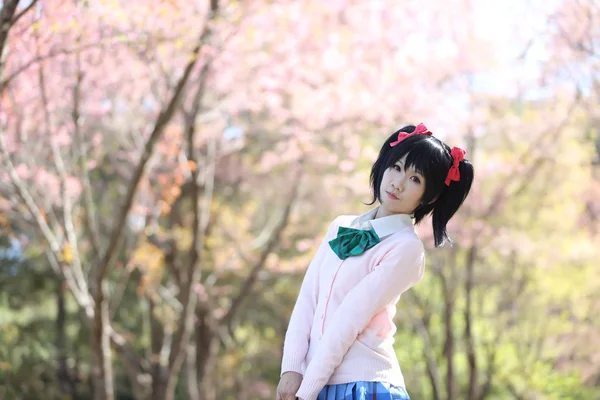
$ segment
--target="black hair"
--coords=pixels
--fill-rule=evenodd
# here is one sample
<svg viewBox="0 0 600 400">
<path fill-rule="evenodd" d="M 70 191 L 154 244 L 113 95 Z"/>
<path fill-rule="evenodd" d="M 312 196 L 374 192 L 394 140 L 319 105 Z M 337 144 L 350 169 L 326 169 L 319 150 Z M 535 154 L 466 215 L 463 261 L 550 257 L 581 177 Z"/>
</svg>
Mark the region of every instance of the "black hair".
<svg viewBox="0 0 600 400">
<path fill-rule="evenodd" d="M 395 132 L 386 140 L 381 149 L 378 157 L 371 169 L 370 182 L 373 192 L 373 201 L 367 205 L 373 205 L 378 199 L 381 203 L 380 187 L 384 173 L 406 155 L 405 168 L 411 167 L 425 178 L 425 190 L 420 204 L 412 213 L 416 225 L 426 216 L 432 213 L 432 225 L 436 247 L 442 247 L 446 241 L 453 243 L 447 232 L 446 225 L 465 200 L 470 190 L 474 175 L 474 170 L 472 165 L 466 158 L 459 163 L 460 181 L 452 181 L 447 186 L 445 182 L 448 172 L 453 163 L 450 147 L 434 136 L 423 134 L 417 134 L 409 136 L 393 147 L 389 145 L 398 139 L 398 132 L 411 133 L 417 128 L 413 125 L 408 125 Z"/>
</svg>

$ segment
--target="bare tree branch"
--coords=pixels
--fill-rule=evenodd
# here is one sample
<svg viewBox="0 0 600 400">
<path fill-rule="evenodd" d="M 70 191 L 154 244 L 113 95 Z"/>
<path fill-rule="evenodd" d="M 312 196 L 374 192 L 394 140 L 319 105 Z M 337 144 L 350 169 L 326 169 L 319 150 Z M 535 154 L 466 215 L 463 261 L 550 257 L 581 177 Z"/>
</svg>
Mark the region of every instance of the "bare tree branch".
<svg viewBox="0 0 600 400">
<path fill-rule="evenodd" d="M 145 399 L 149 394 L 151 377 L 149 373 L 149 367 L 146 360 L 139 357 L 136 352 L 122 334 L 116 331 L 113 327 L 109 327 L 109 334 L 111 343 L 120 355 L 125 367 L 125 369 L 130 379 L 136 399 Z"/>
<path fill-rule="evenodd" d="M 495 340 L 486 346 L 487 360 L 487 367 L 485 373 L 485 379 L 477 398 L 479 400 L 484 400 L 489 394 L 491 390 L 492 385 L 492 380 L 496 369 L 495 366 L 495 362 L 498 348 L 497 344 L 501 336 L 502 330 L 498 330 Z"/>
<path fill-rule="evenodd" d="M 148 317 L 150 329 L 150 359 L 152 379 L 152 392 L 160 395 L 164 389 L 160 387 L 164 384 L 162 374 L 164 373 L 163 362 L 163 358 L 161 354 L 161 350 L 164 346 L 166 337 L 170 336 L 170 333 L 166 332 L 165 327 L 161 324 L 156 315 L 157 310 L 156 303 L 152 295 L 147 295 L 146 299 L 148 303 Z"/>
<path fill-rule="evenodd" d="M 0 93 L 7 87 L 9 83 L 19 75 L 34 65 L 40 62 L 62 55 L 67 55 L 81 52 L 88 49 L 100 47 L 104 44 L 102 43 L 95 42 L 90 44 L 84 45 L 78 48 L 70 49 L 66 49 L 52 50 L 47 54 L 43 55 L 39 55 L 26 62 L 14 71 L 6 78 L 0 81 Z"/>
<path fill-rule="evenodd" d="M 53 232 L 60 247 L 62 248 L 64 237 L 64 230 L 55 212 L 55 207 L 50 196 L 45 196 L 45 193 L 40 193 L 35 186 L 30 186 L 28 189 L 30 197 L 36 199 L 36 204 L 41 204 L 41 207 L 44 211 L 49 226 Z M 22 130 L 23 124 L 23 113 L 20 106 L 18 107 L 14 98 L 12 91 L 7 91 L 7 98 L 11 101 L 13 108 L 11 114 L 15 118 L 14 129 L 15 127 L 16 146 L 19 146 L 27 140 Z M 31 157 L 19 157 L 19 163 L 24 165 L 33 170 L 36 167 L 31 162 L 33 158 Z M 12 195 L 12 191 L 9 195 L 7 192 L 7 197 Z M 44 145 L 43 141 L 38 141 L 43 145 Z"/>
<path fill-rule="evenodd" d="M 115 225 L 110 236 L 110 240 L 102 258 L 94 270 L 95 275 L 94 279 L 95 299 L 94 328 L 96 342 L 101 339 L 105 342 L 106 332 L 109 324 L 108 317 L 108 304 L 105 298 L 108 294 L 108 289 L 105 279 L 115 260 L 118 247 L 122 241 L 128 216 L 132 206 L 134 198 L 148 162 L 153 154 L 155 145 L 161 137 L 165 127 L 172 117 L 179 102 L 193 69 L 197 62 L 199 53 L 206 41 L 207 33 L 210 29 L 207 24 L 201 34 L 181 77 L 167 106 L 159 114 L 149 138 L 146 143 L 140 159 L 128 187 L 126 196 L 115 221 Z M 217 12 L 212 12 L 209 18 L 209 23 L 213 19 Z M 101 357 L 100 350 L 96 349 L 96 357 Z M 113 393 L 106 393 L 109 399 L 113 398 Z"/>
<path fill-rule="evenodd" d="M 191 172 L 192 178 L 191 194 L 193 211 L 192 244 L 190 251 L 187 270 L 185 274 L 186 283 L 183 288 L 181 299 L 183 306 L 178 329 L 174 336 L 173 343 L 169 357 L 169 373 L 167 381 L 167 394 L 172 393 L 176 383 L 176 378 L 186 355 L 185 350 L 191 336 L 193 323 L 198 296 L 192 293 L 192 288 L 200 280 L 200 272 L 198 265 L 202 251 L 204 247 L 205 233 L 210 221 L 210 214 L 214 185 L 214 177 L 216 162 L 216 140 L 210 140 L 208 144 L 208 162 L 210 166 L 206 171 L 206 176 L 204 199 L 204 204 L 200 204 L 200 189 L 198 180 L 200 173 L 194 140 L 197 128 L 194 122 L 196 117 L 202 108 L 202 101 L 204 96 L 208 75 L 213 61 L 209 59 L 204 64 L 200 74 L 200 82 L 195 95 L 191 113 L 187 119 L 187 142 L 188 158 L 195 166 Z M 216 4 L 206 24 L 204 41 L 208 40 L 212 33 L 211 20 L 217 16 L 218 6 Z M 188 380 L 193 378 L 188 376 Z"/>
<path fill-rule="evenodd" d="M 196 345 L 194 341 L 190 341 L 186 350 L 184 374 L 186 393 L 188 399 L 200 399 L 200 395 L 198 381 L 198 375 L 196 365 Z"/>
<path fill-rule="evenodd" d="M 144 149 L 127 190 L 124 203 L 121 207 L 116 220 L 116 225 L 112 232 L 110 241 L 102 259 L 97 269 L 96 283 L 98 284 L 103 280 L 115 259 L 117 246 L 123 236 L 127 217 L 130 211 L 137 188 L 145 171 L 146 166 L 153 153 L 155 145 L 160 138 L 163 132 L 165 127 L 172 117 L 178 104 L 193 69 L 197 62 L 199 53 L 206 40 L 207 32 L 208 28 L 205 28 L 200 36 L 196 46 L 193 50 L 189 61 L 166 108 L 162 110 L 158 117 L 153 130 L 149 138 L 146 142 Z"/>
<path fill-rule="evenodd" d="M 100 243 L 98 229 L 95 214 L 95 210 L 89 177 L 87 152 L 81 127 L 80 109 L 81 85 L 83 78 L 83 72 L 81 66 L 80 52 L 75 54 L 76 60 L 76 78 L 73 90 L 73 107 L 71 115 L 74 129 L 75 139 L 79 152 L 80 178 L 82 182 L 83 196 L 84 224 L 89 235 L 93 256 L 97 258 L 100 253 Z"/>
<path fill-rule="evenodd" d="M 192 184 L 191 191 L 193 211 L 192 244 L 189 255 L 188 265 L 184 276 L 185 282 L 180 297 L 183 308 L 180 316 L 177 330 L 174 335 L 168 358 L 168 370 L 165 385 L 165 395 L 166 400 L 172 400 L 180 369 L 188 353 L 188 346 L 192 331 L 198 297 L 191 289 L 199 282 L 200 272 L 198 265 L 204 244 L 206 230 L 209 225 L 214 184 L 217 143 L 214 139 L 208 142 L 208 162 L 210 166 L 206 171 L 203 200 L 204 204 L 200 204 L 200 190 L 198 181 L 200 172 L 194 141 L 197 130 L 195 119 L 202 107 L 208 76 L 211 69 L 214 56 L 210 56 L 205 60 L 199 75 L 199 83 L 192 106 L 191 118 L 187 118 L 187 129 L 186 134 L 189 159 L 195 167 L 192 171 Z M 211 40 L 213 32 L 213 23 L 219 12 L 219 5 L 218 0 L 210 0 L 210 8 L 205 23 L 204 28 L 199 40 L 199 45 Z M 187 379 L 194 379 L 189 375 Z"/>
<path fill-rule="evenodd" d="M 5 144 L 4 133 L 0 130 L 0 152 L 2 153 L 4 164 L 12 183 L 15 188 L 18 195 L 22 199 L 31 215 L 33 216 L 44 238 L 48 244 L 50 253 L 53 255 L 49 259 L 56 270 L 60 270 L 65 278 L 70 289 L 78 303 L 85 309 L 89 309 L 90 307 L 87 294 L 81 290 L 70 270 L 60 261 L 61 253 L 61 246 L 55 235 L 47 223 L 42 212 L 38 207 L 25 186 L 17 174 Z"/>
<path fill-rule="evenodd" d="M 444 304 L 444 338 L 443 353 L 446 360 L 446 384 L 447 400 L 453 400 L 457 398 L 457 387 L 454 355 L 455 355 L 454 318 L 456 302 L 456 285 L 453 283 L 456 275 L 456 252 L 455 247 L 451 247 L 449 256 L 448 264 L 442 268 L 438 267 L 433 269 L 437 274 L 440 279 Z M 450 278 L 446 277 L 444 269 L 448 268 Z"/>
<path fill-rule="evenodd" d="M 22 17 L 35 6 L 38 0 L 32 0 L 29 5 L 13 18 L 11 22 L 11 25 L 15 25 L 21 17 Z"/>
<path fill-rule="evenodd" d="M 588 46 L 584 42 L 584 38 L 580 38 L 579 40 L 574 40 L 571 36 L 571 32 L 563 26 L 558 20 L 555 25 L 561 33 L 562 38 L 572 50 L 581 52 L 589 56 L 600 59 L 600 55 L 594 47 L 594 42 L 592 35 L 594 24 L 593 17 L 588 8 L 587 11 L 587 15 L 585 27 L 581 30 L 588 33 L 587 38 L 589 42 Z M 579 18 L 579 26 L 583 25 L 582 21 Z"/>
<path fill-rule="evenodd" d="M 72 217 L 73 208 L 71 200 L 68 193 L 67 184 L 67 172 L 58 146 L 51 136 L 52 124 L 48 103 L 48 99 L 46 91 L 45 72 L 42 64 L 39 69 L 38 74 L 41 95 L 41 99 L 44 113 L 44 120 L 46 137 L 49 138 L 54 161 L 60 180 L 60 184 L 62 195 L 62 205 L 64 226 L 67 236 L 68 242 L 72 256 L 72 268 L 78 285 L 83 293 L 88 293 L 87 283 L 83 274 L 81 260 L 79 253 L 79 248 Z M 39 55 L 39 45 L 36 50 Z"/>
<path fill-rule="evenodd" d="M 473 329 L 472 304 L 472 294 L 474 286 L 474 266 L 477 255 L 477 246 L 476 240 L 467 253 L 466 268 L 465 291 L 466 302 L 464 312 L 465 329 L 466 353 L 469 369 L 468 391 L 467 400 L 476 400 L 478 388 L 478 368 L 475 347 L 475 343 Z"/>
<path fill-rule="evenodd" d="M 120 305 L 131 276 L 131 272 L 133 271 L 133 267 L 126 265 L 122 270 L 122 274 L 117 278 L 117 282 L 116 287 L 113 294 L 111 298 L 110 307 L 110 312 L 111 320 L 115 315 Z"/>
<path fill-rule="evenodd" d="M 425 308 L 419 306 L 415 307 L 415 305 L 422 304 L 422 300 L 418 296 L 414 290 L 409 290 L 406 294 L 406 299 L 408 300 L 406 309 L 410 320 L 416 331 L 423 341 L 423 349 L 426 361 L 427 369 L 432 388 L 432 400 L 441 400 L 442 386 L 437 360 L 433 351 L 434 347 L 431 342 L 431 338 L 429 334 L 429 323 L 430 315 Z M 423 312 L 423 316 L 417 316 L 413 310 L 417 308 Z"/>
<path fill-rule="evenodd" d="M 4 65 L 4 51 L 9 32 L 9 31 L 13 25 L 13 20 L 19 1 L 20 0 L 8 0 L 3 2 L 2 6 L 0 9 L 0 75 L 1 77 Z M 3 87 L 0 87 L 0 93 L 2 92 Z"/>
<path fill-rule="evenodd" d="M 226 314 L 221 319 L 221 323 L 228 327 L 229 331 L 231 331 L 232 322 L 242 303 L 251 292 L 258 277 L 258 274 L 264 267 L 267 257 L 271 254 L 278 244 L 282 233 L 288 223 L 292 208 L 298 198 L 299 185 L 302 175 L 302 169 L 299 169 L 295 178 L 292 184 L 292 189 L 288 200 L 280 218 L 264 248 L 260 256 L 257 261 L 251 269 L 238 295 L 233 299 L 230 307 Z"/>
</svg>

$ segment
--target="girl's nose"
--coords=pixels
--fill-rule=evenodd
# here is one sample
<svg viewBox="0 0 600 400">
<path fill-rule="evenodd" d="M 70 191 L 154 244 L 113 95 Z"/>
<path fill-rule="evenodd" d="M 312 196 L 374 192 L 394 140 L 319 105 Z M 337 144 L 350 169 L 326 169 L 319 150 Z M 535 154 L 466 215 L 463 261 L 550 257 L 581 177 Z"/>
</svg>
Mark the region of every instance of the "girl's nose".
<svg viewBox="0 0 600 400">
<path fill-rule="evenodd" d="M 392 184 L 397 190 L 401 191 L 404 185 L 404 175 L 401 175 L 403 176 L 399 177 L 392 182 Z"/>
</svg>

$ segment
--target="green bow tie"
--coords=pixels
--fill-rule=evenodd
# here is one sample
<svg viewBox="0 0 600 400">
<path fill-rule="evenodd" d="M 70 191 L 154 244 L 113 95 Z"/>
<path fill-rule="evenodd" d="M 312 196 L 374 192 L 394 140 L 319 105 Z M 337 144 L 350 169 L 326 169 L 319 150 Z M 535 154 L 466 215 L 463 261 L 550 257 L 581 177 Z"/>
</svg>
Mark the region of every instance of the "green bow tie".
<svg viewBox="0 0 600 400">
<path fill-rule="evenodd" d="M 380 239 L 372 227 L 370 230 L 363 230 L 343 227 L 339 227 L 337 237 L 329 242 L 329 245 L 339 258 L 343 260 L 351 256 L 358 256 L 368 249 L 374 246 L 380 242 Z"/>
</svg>

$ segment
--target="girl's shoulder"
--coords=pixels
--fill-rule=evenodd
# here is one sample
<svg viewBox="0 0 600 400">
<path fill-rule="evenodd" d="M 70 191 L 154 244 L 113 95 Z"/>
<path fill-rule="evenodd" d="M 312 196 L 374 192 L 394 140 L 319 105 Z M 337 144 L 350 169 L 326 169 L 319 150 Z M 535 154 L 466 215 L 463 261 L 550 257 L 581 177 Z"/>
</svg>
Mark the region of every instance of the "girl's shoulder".
<svg viewBox="0 0 600 400">
<path fill-rule="evenodd" d="M 388 237 L 387 239 L 381 242 L 386 244 L 386 254 L 401 249 L 402 252 L 410 251 L 416 254 L 425 254 L 425 247 L 423 243 L 414 229 L 406 229 L 396 232 Z"/>
<path fill-rule="evenodd" d="M 414 245 L 418 245 L 424 247 L 424 245 L 417 233 L 415 229 L 411 227 L 412 228 L 406 228 L 398 231 L 389 236 L 390 242 L 394 242 L 396 243 L 400 242 Z"/>
</svg>

